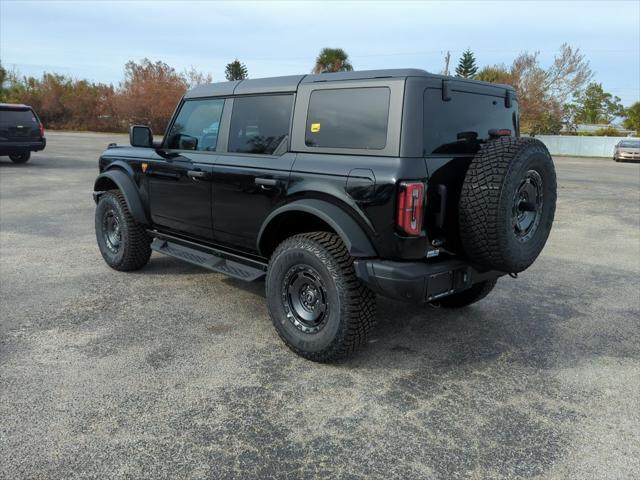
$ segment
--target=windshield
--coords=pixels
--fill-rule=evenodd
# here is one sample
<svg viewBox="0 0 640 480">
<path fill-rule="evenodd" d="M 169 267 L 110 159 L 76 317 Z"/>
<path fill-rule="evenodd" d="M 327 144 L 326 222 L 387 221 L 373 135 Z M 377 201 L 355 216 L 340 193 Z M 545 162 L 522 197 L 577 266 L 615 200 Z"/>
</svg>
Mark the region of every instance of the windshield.
<svg viewBox="0 0 640 480">
<path fill-rule="evenodd" d="M 640 140 L 623 140 L 625 141 L 621 141 L 618 145 L 619 147 L 630 148 L 640 148 Z"/>
</svg>

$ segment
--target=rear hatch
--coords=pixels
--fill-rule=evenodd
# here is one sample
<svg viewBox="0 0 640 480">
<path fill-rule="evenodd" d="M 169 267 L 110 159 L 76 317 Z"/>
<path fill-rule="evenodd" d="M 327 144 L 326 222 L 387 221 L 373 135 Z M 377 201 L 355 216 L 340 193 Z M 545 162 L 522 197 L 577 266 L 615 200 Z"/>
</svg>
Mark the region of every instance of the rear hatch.
<svg viewBox="0 0 640 480">
<path fill-rule="evenodd" d="M 469 164 L 482 145 L 498 135 L 519 136 L 518 103 L 516 93 L 511 87 L 464 80 L 449 79 L 442 82 L 439 88 L 427 88 L 424 93 L 424 155 L 429 177 L 427 197 L 426 226 L 431 241 L 436 240 L 436 244 L 443 243 L 448 250 L 456 252 L 461 249 L 458 228 L 458 204 L 461 190 Z"/>
<path fill-rule="evenodd" d="M 29 107 L 11 106 L 0 106 L 0 142 L 11 142 L 32 141 L 40 139 L 40 124 L 39 120 L 35 114 Z"/>
</svg>

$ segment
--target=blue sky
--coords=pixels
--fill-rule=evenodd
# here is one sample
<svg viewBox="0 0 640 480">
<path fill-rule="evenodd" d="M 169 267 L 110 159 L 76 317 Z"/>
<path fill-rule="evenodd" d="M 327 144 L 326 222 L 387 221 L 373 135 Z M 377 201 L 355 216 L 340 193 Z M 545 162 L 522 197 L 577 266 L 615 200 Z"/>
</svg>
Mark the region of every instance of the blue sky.
<svg viewBox="0 0 640 480">
<path fill-rule="evenodd" d="M 411 67 L 437 72 L 442 71 L 444 54 L 450 49 L 454 63 L 468 46 L 474 51 L 479 65 L 510 62 L 520 51 L 539 51 L 542 64 L 547 66 L 564 41 L 582 50 L 589 59 L 597 81 L 602 82 L 607 90 L 622 98 L 625 106 L 640 99 L 640 1 L 566 1 L 332 2 L 259 2 L 155 1 L 133 2 L 0 0 L 0 59 L 7 68 L 15 67 L 23 74 L 38 75 L 45 70 L 97 81 L 117 84 L 122 79 L 124 63 L 145 57 L 166 62 L 180 71 L 191 66 L 213 75 L 215 81 L 222 81 L 225 64 L 237 57 L 246 64 L 251 78 L 309 72 L 319 50 L 326 46 L 345 48 L 356 69 Z"/>
</svg>

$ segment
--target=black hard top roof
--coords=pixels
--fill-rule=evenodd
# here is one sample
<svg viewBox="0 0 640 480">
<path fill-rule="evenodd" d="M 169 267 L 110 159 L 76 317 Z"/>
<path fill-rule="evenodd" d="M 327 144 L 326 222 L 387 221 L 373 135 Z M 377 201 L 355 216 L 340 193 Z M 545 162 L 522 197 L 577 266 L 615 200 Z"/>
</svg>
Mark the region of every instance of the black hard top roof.
<svg viewBox="0 0 640 480">
<path fill-rule="evenodd" d="M 16 104 L 0 103 L 0 108 L 5 109 L 14 109 L 18 110 L 31 109 L 31 107 L 27 105 L 23 104 Z"/>
<path fill-rule="evenodd" d="M 493 84 L 433 74 L 420 69 L 381 69 L 377 70 L 358 71 L 288 76 L 241 80 L 200 85 L 190 90 L 185 94 L 185 98 L 193 98 L 223 96 L 247 94 L 274 93 L 295 92 L 300 84 L 306 84 L 320 82 L 387 78 L 427 77 L 445 80 L 449 79 L 458 81 L 484 84 L 496 87 L 512 89 L 512 86 Z"/>
</svg>

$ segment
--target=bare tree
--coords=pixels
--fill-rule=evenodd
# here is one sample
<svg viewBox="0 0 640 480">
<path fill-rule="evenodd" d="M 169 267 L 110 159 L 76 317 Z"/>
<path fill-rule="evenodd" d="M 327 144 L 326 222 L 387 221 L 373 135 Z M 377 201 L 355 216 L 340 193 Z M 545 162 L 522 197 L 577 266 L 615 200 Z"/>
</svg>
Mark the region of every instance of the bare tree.
<svg viewBox="0 0 640 480">
<path fill-rule="evenodd" d="M 212 75 L 209 73 L 204 73 L 197 70 L 192 66 L 188 69 L 185 69 L 182 75 L 186 82 L 188 88 L 192 88 L 198 85 L 210 83 L 212 82 Z"/>
<path fill-rule="evenodd" d="M 554 62 L 545 72 L 544 88 L 549 91 L 556 100 L 563 104 L 567 101 L 577 92 L 582 91 L 593 77 L 593 73 L 590 68 L 589 63 L 579 49 L 575 49 L 565 43 L 560 48 L 560 53 L 554 57 Z"/>
<path fill-rule="evenodd" d="M 563 44 L 549 67 L 545 68 L 540 65 L 538 53 L 524 52 L 517 56 L 510 67 L 499 65 L 485 67 L 478 72 L 477 78 L 481 80 L 512 85 L 517 91 L 520 110 L 522 131 L 530 134 L 549 133 L 559 133 L 563 123 L 564 105 L 574 94 L 582 92 L 593 75 L 585 56 L 579 50 Z"/>
</svg>

